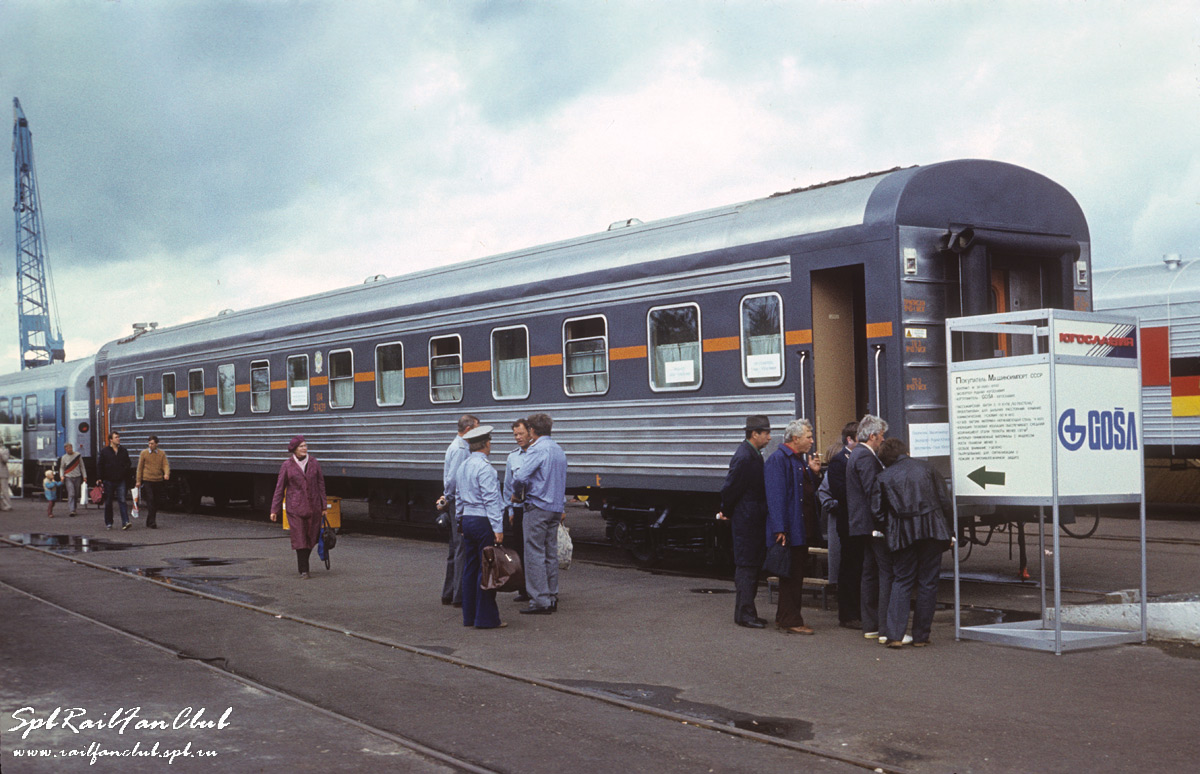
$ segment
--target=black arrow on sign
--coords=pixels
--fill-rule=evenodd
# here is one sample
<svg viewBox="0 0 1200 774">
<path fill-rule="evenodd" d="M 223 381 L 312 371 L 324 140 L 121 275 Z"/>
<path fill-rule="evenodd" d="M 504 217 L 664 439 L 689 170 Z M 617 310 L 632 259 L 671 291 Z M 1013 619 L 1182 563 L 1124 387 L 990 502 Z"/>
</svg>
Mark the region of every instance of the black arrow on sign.
<svg viewBox="0 0 1200 774">
<path fill-rule="evenodd" d="M 985 465 L 968 474 L 968 478 L 985 490 L 988 484 L 1001 485 L 1005 485 L 1006 474 L 1003 472 L 988 472 Z"/>
</svg>

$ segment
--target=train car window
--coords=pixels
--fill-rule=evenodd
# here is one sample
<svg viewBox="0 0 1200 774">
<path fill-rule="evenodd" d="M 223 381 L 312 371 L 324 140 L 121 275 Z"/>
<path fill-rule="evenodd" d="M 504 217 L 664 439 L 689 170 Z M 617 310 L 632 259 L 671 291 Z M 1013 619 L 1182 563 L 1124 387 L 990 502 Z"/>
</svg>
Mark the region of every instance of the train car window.
<svg viewBox="0 0 1200 774">
<path fill-rule="evenodd" d="M 404 388 L 404 367 L 403 344 L 398 342 L 377 345 L 375 352 L 375 377 L 377 406 L 395 406 L 402 405 L 405 399 Z"/>
<path fill-rule="evenodd" d="M 455 335 L 431 338 L 429 344 L 430 400 L 435 403 L 452 402 L 460 402 L 463 396 L 462 371 L 461 336 Z"/>
<path fill-rule="evenodd" d="M 700 308 L 696 303 L 675 306 L 652 308 L 647 315 L 650 383 L 652 391 L 690 390 L 699 388 L 702 382 L 701 329 Z"/>
<path fill-rule="evenodd" d="M 329 352 L 329 379 L 330 387 L 329 392 L 330 406 L 334 408 L 348 408 L 354 405 L 354 377 L 353 354 L 350 349 Z"/>
<path fill-rule="evenodd" d="M 36 395 L 29 395 L 26 399 L 26 421 L 25 426 L 29 429 L 35 429 L 39 421 L 38 406 L 38 401 Z"/>
<path fill-rule="evenodd" d="M 493 329 L 491 336 L 491 364 L 493 397 L 498 400 L 519 399 L 527 398 L 530 392 L 528 330 L 524 325 Z"/>
<path fill-rule="evenodd" d="M 145 400 L 144 377 L 135 377 L 135 413 L 136 419 L 144 419 L 145 415 Z"/>
<path fill-rule="evenodd" d="M 204 378 L 204 374 L 202 369 L 194 369 L 189 371 L 189 383 L 188 387 L 189 403 L 189 415 L 194 416 L 203 416 L 205 409 Z"/>
<path fill-rule="evenodd" d="M 270 412 L 270 372 L 269 361 L 251 361 L 250 368 L 251 411 L 257 413 Z"/>
<path fill-rule="evenodd" d="M 742 299 L 740 316 L 742 379 L 746 386 L 776 386 L 784 382 L 785 370 L 783 358 L 784 335 L 781 297 L 776 292 L 746 296 Z"/>
<path fill-rule="evenodd" d="M 7 424 L 11 422 L 11 418 L 9 412 L 9 399 L 5 397 L 6 398 L 0 398 L 0 424 Z"/>
<path fill-rule="evenodd" d="M 164 418 L 173 418 L 176 414 L 176 379 L 174 373 L 164 373 L 162 377 L 162 414 Z"/>
<path fill-rule="evenodd" d="M 607 323 L 603 315 L 565 320 L 563 330 L 564 366 L 564 390 L 569 395 L 603 394 L 607 392 L 609 387 Z"/>
<path fill-rule="evenodd" d="M 287 357 L 287 377 L 288 405 L 290 410 L 298 410 L 307 409 L 309 404 L 309 360 L 307 355 L 296 355 Z"/>
<path fill-rule="evenodd" d="M 12 401 L 12 424 L 24 424 L 24 400 L 20 397 L 14 397 Z"/>
<path fill-rule="evenodd" d="M 218 366 L 218 388 L 217 392 L 218 402 L 218 413 L 224 415 L 236 413 L 236 384 L 234 364 L 224 364 Z"/>
</svg>

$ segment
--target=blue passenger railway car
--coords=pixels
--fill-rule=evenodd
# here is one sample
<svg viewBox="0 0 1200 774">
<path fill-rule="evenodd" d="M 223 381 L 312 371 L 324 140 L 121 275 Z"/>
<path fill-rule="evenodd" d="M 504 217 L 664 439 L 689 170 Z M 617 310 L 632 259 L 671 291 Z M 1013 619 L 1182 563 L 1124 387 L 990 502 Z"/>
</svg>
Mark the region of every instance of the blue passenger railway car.
<svg viewBox="0 0 1200 774">
<path fill-rule="evenodd" d="M 88 460 L 94 458 L 95 446 L 92 420 L 96 409 L 92 390 L 95 358 L 90 356 L 76 361 L 53 364 L 0 376 L 0 424 L 21 426 L 24 488 L 40 489 L 44 471 L 53 468 L 68 442 Z M 12 481 L 15 492 L 19 483 Z"/>
<path fill-rule="evenodd" d="M 720 537 L 713 517 L 726 468 L 748 414 L 767 414 L 778 430 L 797 415 L 813 420 L 819 450 L 834 442 L 843 424 L 870 410 L 934 455 L 940 437 L 948 437 L 944 328 L 946 317 L 1047 307 L 1090 309 L 1088 229 L 1081 210 L 1067 190 L 1035 172 L 999 162 L 969 160 L 890 170 L 656 222 L 622 221 L 600 233 L 144 333 L 103 347 L 94 361 L 100 432 L 117 426 L 135 448 L 154 432 L 168 452 L 184 498 L 247 499 L 264 508 L 289 436 L 304 433 L 337 492 L 369 497 L 373 518 L 432 521 L 444 453 L 459 415 L 470 412 L 505 432 L 513 419 L 544 410 L 570 462 L 568 487 L 604 513 L 614 540 L 645 555 L 680 547 L 713 549 Z M 991 351 L 1007 343 L 983 338 L 954 345 Z"/>
</svg>

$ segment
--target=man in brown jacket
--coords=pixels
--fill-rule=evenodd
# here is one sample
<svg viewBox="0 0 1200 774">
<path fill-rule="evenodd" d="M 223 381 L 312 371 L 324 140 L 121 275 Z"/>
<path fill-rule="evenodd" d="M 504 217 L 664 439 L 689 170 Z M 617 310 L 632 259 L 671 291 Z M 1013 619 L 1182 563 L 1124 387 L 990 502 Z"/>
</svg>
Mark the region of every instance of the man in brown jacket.
<svg viewBox="0 0 1200 774">
<path fill-rule="evenodd" d="M 141 451 L 136 472 L 136 485 L 147 506 L 146 527 L 153 529 L 157 528 L 156 520 L 158 501 L 165 483 L 170 478 L 170 466 L 165 452 L 158 449 L 158 439 L 156 435 L 150 435 L 148 442 L 148 448 Z"/>
</svg>

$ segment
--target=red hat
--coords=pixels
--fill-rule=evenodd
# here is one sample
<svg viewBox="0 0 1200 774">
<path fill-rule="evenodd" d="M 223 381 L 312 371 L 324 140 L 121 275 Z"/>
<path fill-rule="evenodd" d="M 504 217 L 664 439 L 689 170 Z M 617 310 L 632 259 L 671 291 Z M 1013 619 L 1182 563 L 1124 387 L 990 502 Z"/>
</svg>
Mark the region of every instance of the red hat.
<svg viewBox="0 0 1200 774">
<path fill-rule="evenodd" d="M 305 439 L 301 434 L 292 438 L 289 442 L 288 448 L 289 452 L 295 452 L 299 445 L 306 443 Z"/>
</svg>

